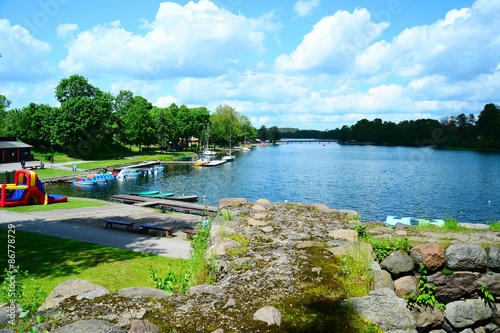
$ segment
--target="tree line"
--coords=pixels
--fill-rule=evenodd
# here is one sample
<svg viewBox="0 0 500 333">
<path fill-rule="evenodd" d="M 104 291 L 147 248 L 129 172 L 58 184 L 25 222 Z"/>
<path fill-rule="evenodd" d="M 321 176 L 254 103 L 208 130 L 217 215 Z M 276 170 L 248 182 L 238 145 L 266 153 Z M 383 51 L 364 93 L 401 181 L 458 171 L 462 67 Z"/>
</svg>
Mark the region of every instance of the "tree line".
<svg viewBox="0 0 500 333">
<path fill-rule="evenodd" d="M 500 107 L 491 103 L 486 105 L 477 118 L 472 114 L 467 115 L 463 114 L 445 117 L 439 121 L 432 119 L 407 120 L 396 123 L 389 121 L 383 121 L 378 118 L 373 120 L 361 119 L 356 124 L 349 126 L 345 125 L 340 128 L 325 131 L 311 130 L 301 130 L 294 128 L 280 128 L 281 137 L 288 138 L 329 139 L 336 140 L 340 143 L 409 146 L 428 146 L 475 149 L 500 149 Z"/>
<path fill-rule="evenodd" d="M 89 83 L 87 79 L 79 75 L 74 75 L 61 80 L 55 90 L 55 96 L 61 105 L 56 107 L 45 104 L 31 103 L 27 106 L 7 111 L 11 103 L 5 96 L 0 95 L 0 136 L 12 136 L 41 150 L 65 149 L 70 155 L 84 157 L 90 155 L 94 149 L 111 148 L 116 141 L 123 145 L 133 145 L 140 148 L 157 145 L 163 150 L 186 150 L 192 138 L 205 138 L 209 129 L 210 144 L 228 146 L 230 139 L 235 144 L 241 142 L 246 138 L 251 139 L 255 138 L 257 133 L 248 118 L 227 105 L 219 105 L 212 114 L 206 107 L 189 108 L 188 106 L 172 104 L 167 108 L 155 107 L 143 97 L 134 95 L 131 91 L 123 90 L 116 96 L 102 91 Z"/>
</svg>

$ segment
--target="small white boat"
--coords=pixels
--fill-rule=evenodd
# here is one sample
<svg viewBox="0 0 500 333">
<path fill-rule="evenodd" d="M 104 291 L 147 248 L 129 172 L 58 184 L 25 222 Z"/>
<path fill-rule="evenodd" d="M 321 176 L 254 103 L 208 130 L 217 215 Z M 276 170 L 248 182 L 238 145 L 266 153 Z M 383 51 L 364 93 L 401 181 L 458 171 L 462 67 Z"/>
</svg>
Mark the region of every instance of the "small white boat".
<svg viewBox="0 0 500 333">
<path fill-rule="evenodd" d="M 134 169 L 122 169 L 115 178 L 120 179 L 135 178 L 138 177 L 141 173 L 141 171 Z"/>
<path fill-rule="evenodd" d="M 164 170 L 164 166 L 153 166 L 155 167 L 151 167 L 148 171 L 150 174 L 154 174 L 163 172 Z"/>
</svg>

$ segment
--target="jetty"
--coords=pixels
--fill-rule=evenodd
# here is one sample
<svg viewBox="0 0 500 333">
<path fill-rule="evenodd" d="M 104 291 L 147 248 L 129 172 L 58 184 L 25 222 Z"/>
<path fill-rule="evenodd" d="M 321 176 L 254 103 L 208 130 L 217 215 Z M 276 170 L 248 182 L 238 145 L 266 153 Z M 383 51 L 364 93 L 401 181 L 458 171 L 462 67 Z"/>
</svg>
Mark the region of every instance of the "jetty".
<svg viewBox="0 0 500 333">
<path fill-rule="evenodd" d="M 121 202 L 121 203 L 130 204 L 138 206 L 143 206 L 154 207 L 159 208 L 163 210 L 168 210 L 187 213 L 208 214 L 212 215 L 217 213 L 218 209 L 216 206 L 205 205 L 194 203 L 175 200 L 153 198 L 149 197 L 143 197 L 135 195 L 121 194 L 117 195 L 110 195 L 110 201 Z"/>
</svg>

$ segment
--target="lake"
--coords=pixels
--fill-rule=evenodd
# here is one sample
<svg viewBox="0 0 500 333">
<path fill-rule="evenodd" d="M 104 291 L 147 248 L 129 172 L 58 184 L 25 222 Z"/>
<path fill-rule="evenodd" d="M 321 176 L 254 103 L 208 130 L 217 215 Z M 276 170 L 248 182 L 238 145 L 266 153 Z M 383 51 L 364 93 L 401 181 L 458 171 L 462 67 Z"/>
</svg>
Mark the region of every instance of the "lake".
<svg viewBox="0 0 500 333">
<path fill-rule="evenodd" d="M 293 143 L 289 144 L 253 148 L 250 152 L 236 152 L 236 161 L 212 168 L 196 168 L 192 165 L 165 165 L 165 171 L 155 176 L 145 176 L 93 187 L 79 187 L 69 184 L 47 185 L 47 192 L 71 196 L 95 198 L 107 200 L 110 195 L 147 190 L 171 191 L 179 195 L 198 195 L 201 203 L 216 205 L 221 197 L 243 197 L 253 201 L 263 197 L 273 202 L 292 202 L 323 203 L 333 208 L 344 209 L 353 209 L 359 212 L 363 221 L 385 220 L 388 215 L 399 217 L 445 218 L 452 217 L 462 222 L 482 223 L 500 220 L 500 153 L 423 148 L 363 146 L 309 143 Z"/>
</svg>

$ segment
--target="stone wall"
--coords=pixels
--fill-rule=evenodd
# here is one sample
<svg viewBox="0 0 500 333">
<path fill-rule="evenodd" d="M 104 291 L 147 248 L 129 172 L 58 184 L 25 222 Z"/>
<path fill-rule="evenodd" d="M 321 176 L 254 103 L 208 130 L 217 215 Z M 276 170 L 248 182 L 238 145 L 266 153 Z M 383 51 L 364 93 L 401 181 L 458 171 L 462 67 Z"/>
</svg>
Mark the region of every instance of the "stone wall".
<svg viewBox="0 0 500 333">
<path fill-rule="evenodd" d="M 409 254 L 398 251 L 392 253 L 379 263 L 373 267 L 374 280 L 373 289 L 386 289 L 393 290 L 397 296 L 403 298 L 412 295 L 416 297 L 419 293 L 419 282 L 422 278 L 419 270 L 422 274 L 421 264 L 425 269 L 427 278 L 426 282 L 435 287 L 434 294 L 436 301 L 444 305 L 444 311 L 428 306 L 415 306 L 412 311 L 418 332 L 472 332 L 500 332 L 500 318 L 496 303 L 487 300 L 488 293 L 496 299 L 500 296 L 500 247 L 492 246 L 485 248 L 476 244 L 459 242 L 451 244 L 446 250 L 438 244 L 430 243 L 419 245 L 412 248 Z M 431 298 L 430 303 L 435 303 Z"/>
</svg>

